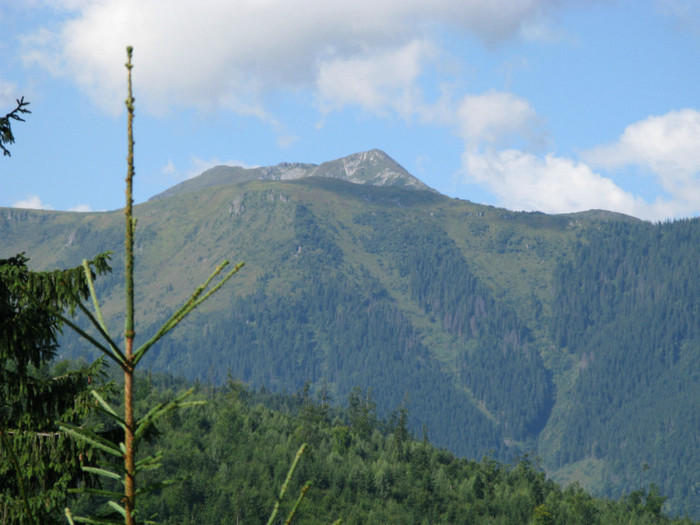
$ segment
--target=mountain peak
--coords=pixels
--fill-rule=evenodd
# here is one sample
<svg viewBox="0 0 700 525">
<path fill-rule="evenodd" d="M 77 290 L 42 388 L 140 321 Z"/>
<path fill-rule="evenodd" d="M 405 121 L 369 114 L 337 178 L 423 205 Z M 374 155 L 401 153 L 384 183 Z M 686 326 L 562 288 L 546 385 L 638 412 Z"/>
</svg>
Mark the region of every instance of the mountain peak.
<svg viewBox="0 0 700 525">
<path fill-rule="evenodd" d="M 395 186 L 412 189 L 436 192 L 412 175 L 382 150 L 374 149 L 319 164 L 283 162 L 275 166 L 252 168 L 244 168 L 236 166 L 216 166 L 191 179 L 185 181 L 149 199 L 154 200 L 211 187 L 238 183 L 255 180 L 265 180 L 272 181 L 300 179 L 310 177 L 323 177 L 341 179 L 352 183 L 379 186 Z"/>
<path fill-rule="evenodd" d="M 355 183 L 379 186 L 396 186 L 420 190 L 434 191 L 407 171 L 399 164 L 383 151 L 376 149 L 353 154 L 336 160 L 323 163 L 312 172 L 309 176 L 321 176 L 340 179 Z"/>
</svg>

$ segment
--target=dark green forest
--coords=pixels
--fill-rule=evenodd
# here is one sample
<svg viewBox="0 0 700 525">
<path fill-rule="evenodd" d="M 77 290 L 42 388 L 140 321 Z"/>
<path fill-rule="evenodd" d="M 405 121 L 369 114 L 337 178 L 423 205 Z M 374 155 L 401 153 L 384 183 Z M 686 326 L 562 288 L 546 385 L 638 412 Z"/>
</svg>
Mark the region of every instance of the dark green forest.
<svg viewBox="0 0 700 525">
<path fill-rule="evenodd" d="M 535 457 L 521 456 L 506 465 L 488 456 L 479 461 L 463 459 L 413 436 L 407 426 L 406 405 L 400 405 L 385 418 L 378 417 L 372 394 L 353 388 L 343 410 L 322 388 L 313 393 L 308 383 L 291 396 L 250 389 L 240 382 L 231 380 L 221 387 L 198 385 L 196 397 L 208 401 L 204 406 L 176 412 L 162 425 L 154 444 L 163 451 L 166 476 L 181 479 L 179 483 L 144 498 L 143 506 L 149 516 L 164 524 L 265 523 L 293 456 L 302 443 L 308 443 L 281 508 L 287 511 L 305 484 L 310 483 L 294 522 L 309 524 L 330 524 L 341 518 L 344 524 L 428 523 L 473 524 L 651 524 L 692 523 L 682 519 L 671 520 L 662 513 L 664 498 L 654 484 L 640 487 L 617 501 L 594 498 L 577 484 L 564 488 L 548 479 Z M 173 398 L 186 384 L 169 376 L 150 375 L 137 385 L 138 406 L 145 407 Z M 82 498 L 71 503 L 76 512 L 94 507 L 95 503 Z"/>
<path fill-rule="evenodd" d="M 578 401 L 568 412 L 566 426 L 568 433 L 557 452 L 556 461 L 559 466 L 590 456 L 607 459 L 611 465 L 607 475 L 625 477 L 625 491 L 642 481 L 644 464 L 667 480 L 662 488 L 686 503 L 686 512 L 700 513 L 700 457 L 695 453 L 700 422 L 700 364 L 697 357 L 700 344 L 700 261 L 697 250 L 700 245 L 700 229 L 697 221 L 686 220 L 656 225 L 611 223 L 591 231 L 587 240 L 578 243 L 572 259 L 561 265 L 557 271 L 552 330 L 556 343 L 576 357 L 578 377 L 572 392 Z"/>
</svg>

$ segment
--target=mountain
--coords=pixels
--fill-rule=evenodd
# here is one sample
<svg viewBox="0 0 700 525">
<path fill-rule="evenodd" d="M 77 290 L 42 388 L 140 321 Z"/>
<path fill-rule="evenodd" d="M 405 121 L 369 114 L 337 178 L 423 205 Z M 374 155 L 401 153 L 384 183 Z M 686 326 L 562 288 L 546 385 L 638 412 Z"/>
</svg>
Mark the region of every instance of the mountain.
<svg viewBox="0 0 700 525">
<path fill-rule="evenodd" d="M 602 496 L 618 496 L 654 482 L 668 498 L 667 511 L 700 517 L 700 452 L 698 448 L 700 379 L 700 219 L 652 224 L 602 210 L 562 215 L 515 212 L 447 197 L 421 186 L 385 154 L 377 150 L 318 165 L 284 164 L 269 168 L 215 168 L 136 207 L 137 338 L 151 334 L 223 258 L 247 262 L 239 275 L 151 352 L 148 364 L 155 370 L 221 384 L 230 376 L 272 391 L 296 392 L 307 381 L 343 401 L 355 385 L 372 393 L 381 418 L 405 404 L 414 433 L 424 429 L 432 442 L 463 456 L 479 458 L 485 455 L 508 461 L 523 453 L 537 453 L 554 479 L 579 482 Z M 76 213 L 0 208 L 0 258 L 24 251 L 35 269 L 73 266 L 101 251 L 114 250 L 113 273 L 96 284 L 113 334 L 123 327 L 122 212 Z M 66 332 L 60 351 L 66 357 L 87 351 L 75 336 Z"/>
<path fill-rule="evenodd" d="M 236 166 L 217 166 L 207 170 L 198 176 L 183 182 L 149 199 L 155 200 L 186 192 L 190 192 L 205 188 L 256 180 L 276 181 L 300 179 L 310 177 L 325 177 L 348 181 L 357 184 L 365 184 L 377 186 L 392 186 L 434 191 L 409 173 L 385 153 L 377 149 L 355 154 L 319 165 L 300 163 L 282 163 L 272 167 L 245 168 Z"/>
</svg>

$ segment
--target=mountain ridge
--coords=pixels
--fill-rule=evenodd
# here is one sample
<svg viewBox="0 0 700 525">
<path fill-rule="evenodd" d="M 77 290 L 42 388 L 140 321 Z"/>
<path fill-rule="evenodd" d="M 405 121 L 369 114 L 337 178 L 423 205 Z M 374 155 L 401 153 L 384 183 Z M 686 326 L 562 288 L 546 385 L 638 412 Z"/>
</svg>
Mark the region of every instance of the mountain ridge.
<svg viewBox="0 0 700 525">
<path fill-rule="evenodd" d="M 353 154 L 320 164 L 283 162 L 275 166 L 247 168 L 236 166 L 216 166 L 205 171 L 195 177 L 182 182 L 152 197 L 148 200 L 156 200 L 180 193 L 194 191 L 204 188 L 256 180 L 278 181 L 299 179 L 311 177 L 328 177 L 358 184 L 381 186 L 395 186 L 436 192 L 412 175 L 382 150 L 374 149 Z"/>
</svg>

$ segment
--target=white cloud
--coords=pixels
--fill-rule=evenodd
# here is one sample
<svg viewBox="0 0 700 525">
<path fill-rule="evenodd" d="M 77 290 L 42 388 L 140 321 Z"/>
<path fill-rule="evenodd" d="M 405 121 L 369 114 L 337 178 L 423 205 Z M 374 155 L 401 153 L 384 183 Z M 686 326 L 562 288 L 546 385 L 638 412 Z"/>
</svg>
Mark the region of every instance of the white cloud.
<svg viewBox="0 0 700 525">
<path fill-rule="evenodd" d="M 332 2 L 317 0 L 246 0 L 236 2 L 175 0 L 88 0 L 65 2 L 68 19 L 56 27 L 41 28 L 25 38 L 24 58 L 51 71 L 68 77 L 90 95 L 97 104 L 115 113 L 123 110 L 125 45 L 134 45 L 136 97 L 148 111 L 162 112 L 175 105 L 206 107 L 223 106 L 239 112 L 269 118 L 264 106 L 265 92 L 288 88 L 310 88 L 318 84 L 339 95 L 337 81 L 329 77 L 329 68 L 343 76 L 350 61 L 361 58 L 368 64 L 377 62 L 389 50 L 407 50 L 412 42 L 429 40 L 440 27 L 448 26 L 472 32 L 489 44 L 518 35 L 526 23 L 559 5 L 559 0 L 436 0 L 340 0 Z M 405 73 L 393 67 L 393 75 L 385 71 L 379 87 L 390 90 L 406 84 Z M 344 92 L 345 97 L 364 98 L 357 90 Z M 378 102 L 370 96 L 370 104 Z"/>
<path fill-rule="evenodd" d="M 461 159 L 466 181 L 484 187 L 496 197 L 498 205 L 517 210 L 535 210 L 551 213 L 564 213 L 597 209 L 610 210 L 649 220 L 661 220 L 698 215 L 700 211 L 700 112 L 689 109 L 674 111 L 659 117 L 652 117 L 628 126 L 618 141 L 583 152 L 580 161 L 548 154 L 543 157 L 513 147 L 513 142 L 524 141 L 530 146 L 543 145 L 542 121 L 527 101 L 511 93 L 491 91 L 481 95 L 471 95 L 464 98 L 456 114 L 457 133 L 463 138 L 465 151 Z M 662 194 L 651 203 L 619 186 L 614 180 L 615 169 L 629 165 L 641 166 L 643 170 L 639 176 L 646 178 L 644 172 L 653 174 Z M 596 172 L 597 167 L 606 170 L 606 176 Z"/>
<path fill-rule="evenodd" d="M 72 207 L 67 211 L 76 212 L 89 212 L 93 211 L 91 207 L 88 205 L 84 204 L 80 204 Z"/>
<path fill-rule="evenodd" d="M 161 169 L 161 173 L 164 175 L 173 175 L 173 176 L 178 174 L 178 171 L 174 163 L 171 159 L 168 159 L 168 162 Z"/>
<path fill-rule="evenodd" d="M 660 185 L 676 204 L 680 213 L 673 215 L 678 217 L 682 213 L 700 213 L 700 112 L 690 109 L 676 110 L 661 116 L 653 116 L 628 126 L 619 139 L 614 143 L 598 147 L 583 153 L 583 157 L 589 164 L 613 170 L 628 165 L 637 165 L 649 172 L 657 179 Z"/>
<path fill-rule="evenodd" d="M 465 152 L 463 162 L 468 181 L 484 186 L 496 196 L 500 205 L 513 210 L 534 210 L 549 213 L 565 213 L 595 209 L 611 210 L 650 220 L 659 220 L 672 216 L 677 209 L 674 204 L 660 200 L 651 204 L 619 187 L 614 181 L 595 172 L 587 164 L 549 154 L 542 158 L 522 151 L 509 149 L 504 151 L 483 153 Z"/>
<path fill-rule="evenodd" d="M 276 141 L 277 145 L 282 148 L 287 148 L 299 140 L 298 136 L 290 134 L 279 135 Z"/>
<path fill-rule="evenodd" d="M 564 33 L 553 28 L 549 25 L 545 24 L 540 21 L 539 23 L 524 23 L 520 32 L 524 40 L 554 43 L 563 40 L 566 36 Z"/>
<path fill-rule="evenodd" d="M 12 204 L 12 207 L 17 208 L 35 209 L 52 210 L 53 208 L 49 205 L 42 202 L 40 197 L 35 195 L 27 195 L 27 199 L 18 201 Z"/>
<path fill-rule="evenodd" d="M 541 141 L 541 134 L 538 130 L 542 122 L 528 101 L 508 92 L 498 92 L 493 90 L 481 95 L 467 96 L 462 100 L 457 115 L 460 135 L 471 149 L 484 144 L 495 145 L 502 145 L 515 138 L 524 138 L 533 143 Z"/>
<path fill-rule="evenodd" d="M 598 147 L 586 153 L 588 158 L 600 164 L 612 167 L 628 164 L 636 164 L 645 166 L 657 172 L 670 168 L 688 173 L 700 171 L 700 112 L 692 109 L 677 110 L 661 116 L 652 116 L 642 121 L 629 125 L 625 130 L 618 141 L 612 144 Z"/>
<path fill-rule="evenodd" d="M 662 14 L 670 17 L 681 30 L 687 31 L 697 37 L 700 37 L 700 4 L 695 0 L 656 0 L 657 7 Z"/>
<path fill-rule="evenodd" d="M 191 164 L 185 175 L 185 179 L 189 179 L 199 175 L 205 171 L 214 167 L 224 165 L 233 165 L 230 163 L 223 162 L 215 157 L 207 160 L 196 157 L 191 159 Z"/>
<path fill-rule="evenodd" d="M 317 85 L 322 112 L 339 109 L 347 105 L 357 105 L 376 113 L 383 113 L 386 108 L 391 108 L 407 120 L 422 105 L 420 93 L 415 84 L 422 70 L 424 61 L 436 52 L 434 46 L 426 41 L 414 40 L 403 46 L 379 52 L 346 58 L 338 58 L 320 63 Z"/>
</svg>

